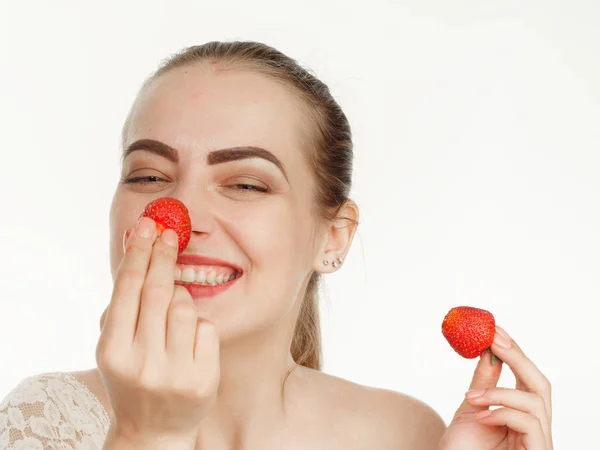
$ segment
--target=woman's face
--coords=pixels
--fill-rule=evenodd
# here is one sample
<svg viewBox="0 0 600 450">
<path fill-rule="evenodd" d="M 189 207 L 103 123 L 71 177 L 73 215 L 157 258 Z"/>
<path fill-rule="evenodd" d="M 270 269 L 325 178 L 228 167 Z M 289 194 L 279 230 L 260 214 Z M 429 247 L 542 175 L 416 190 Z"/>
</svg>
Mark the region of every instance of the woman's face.
<svg viewBox="0 0 600 450">
<path fill-rule="evenodd" d="M 125 141 L 126 154 L 122 168 L 123 181 L 117 186 L 110 212 L 110 255 L 113 280 L 123 255 L 122 242 L 124 231 L 133 227 L 147 203 L 159 197 L 173 197 L 183 201 L 189 210 L 193 229 L 190 243 L 182 255 L 192 255 L 221 260 L 200 264 L 190 259 L 178 267 L 182 270 L 191 265 L 197 281 L 202 279 L 201 270 L 209 280 L 211 271 L 225 279 L 236 270 L 237 279 L 228 282 L 228 289 L 190 288 L 202 317 L 215 323 L 223 340 L 274 326 L 293 323 L 289 313 L 299 298 L 317 259 L 324 235 L 314 215 L 313 177 L 306 158 L 306 133 L 299 101 L 290 91 L 263 75 L 243 70 L 220 71 L 215 63 L 175 69 L 153 81 L 140 95 L 134 106 Z"/>
</svg>

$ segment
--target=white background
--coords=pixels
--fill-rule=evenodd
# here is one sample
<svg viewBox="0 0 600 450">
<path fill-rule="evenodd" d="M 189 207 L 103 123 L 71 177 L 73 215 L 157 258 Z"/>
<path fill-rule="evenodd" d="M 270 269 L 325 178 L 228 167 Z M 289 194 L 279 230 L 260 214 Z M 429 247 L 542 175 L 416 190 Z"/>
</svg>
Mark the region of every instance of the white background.
<svg viewBox="0 0 600 450">
<path fill-rule="evenodd" d="M 161 59 L 186 46 L 213 40 L 249 39 L 263 41 L 299 60 L 329 85 L 353 124 L 356 148 L 354 198 L 362 208 L 360 231 L 343 270 L 328 279 L 323 306 L 325 371 L 360 383 L 402 391 L 426 401 L 448 422 L 468 386 L 476 361 L 463 359 L 452 351 L 440 333 L 441 320 L 450 307 L 463 304 L 489 309 L 551 380 L 554 392 L 554 432 L 556 449 L 591 448 L 599 418 L 597 304 L 600 299 L 600 179 L 600 3 L 596 1 L 315 1 L 311 2 L 257 1 L 21 2 L 2 0 L 0 12 L 0 141 L 2 146 L 0 244 L 0 398 L 25 376 L 47 371 L 78 370 L 93 367 L 99 316 L 109 300 L 111 285 L 108 261 L 108 209 L 119 174 L 119 130 L 138 88 Z M 514 376 L 506 369 L 500 384 L 514 388 Z"/>
</svg>

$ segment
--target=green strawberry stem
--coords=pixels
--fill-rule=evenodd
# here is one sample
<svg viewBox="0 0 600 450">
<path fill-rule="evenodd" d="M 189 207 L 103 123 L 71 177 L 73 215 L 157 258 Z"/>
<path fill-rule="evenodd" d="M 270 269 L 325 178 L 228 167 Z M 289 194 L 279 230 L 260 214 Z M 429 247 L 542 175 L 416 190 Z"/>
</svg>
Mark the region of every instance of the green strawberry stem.
<svg viewBox="0 0 600 450">
<path fill-rule="evenodd" d="M 484 351 L 492 353 L 492 366 L 494 366 L 496 361 L 497 360 L 503 363 L 503 361 L 494 354 L 492 352 L 490 347 L 489 347 Z"/>
</svg>

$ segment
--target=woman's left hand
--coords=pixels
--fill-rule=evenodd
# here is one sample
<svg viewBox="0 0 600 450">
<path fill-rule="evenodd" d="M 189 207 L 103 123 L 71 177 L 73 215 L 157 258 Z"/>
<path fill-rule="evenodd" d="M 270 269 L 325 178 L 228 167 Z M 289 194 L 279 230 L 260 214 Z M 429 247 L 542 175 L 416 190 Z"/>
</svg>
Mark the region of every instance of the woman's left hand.
<svg viewBox="0 0 600 450">
<path fill-rule="evenodd" d="M 438 450 L 552 450 L 551 420 L 552 416 L 551 393 L 551 386 L 548 380 L 503 329 L 496 327 L 496 334 L 490 350 L 504 362 L 496 361 L 495 365 L 491 365 L 491 352 L 485 352 L 481 357 L 474 374 L 469 391 L 443 436 Z M 504 364 L 509 366 L 516 378 L 516 388 L 512 389 L 496 387 Z M 489 406 L 503 406 L 492 411 Z"/>
</svg>

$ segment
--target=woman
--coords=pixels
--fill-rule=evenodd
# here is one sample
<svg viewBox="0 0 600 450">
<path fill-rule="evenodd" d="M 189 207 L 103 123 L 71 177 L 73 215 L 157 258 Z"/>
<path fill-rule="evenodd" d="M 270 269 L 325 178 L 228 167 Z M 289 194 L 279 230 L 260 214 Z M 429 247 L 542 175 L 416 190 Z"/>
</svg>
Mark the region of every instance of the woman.
<svg viewBox="0 0 600 450">
<path fill-rule="evenodd" d="M 42 374 L 24 380 L 0 405 L 0 448 L 166 449 L 431 449 L 460 450 L 508 449 L 551 450 L 550 384 L 500 327 L 491 350 L 514 371 L 518 381 L 515 390 L 496 388 L 502 364 L 492 365 L 488 352 L 481 357 L 467 395 L 449 428 L 429 406 L 404 394 L 365 387 L 319 372 L 321 364 L 317 290 L 320 276 L 340 269 L 353 239 L 359 217 L 357 205 L 348 198 L 351 184 L 352 150 L 350 124 L 324 84 L 275 49 L 254 42 L 212 43 L 184 50 L 167 61 L 143 86 L 124 125 L 122 178 L 116 189 L 110 213 L 113 296 L 101 320 L 101 334 L 96 351 L 98 368 L 83 372 Z M 169 229 L 158 235 L 153 219 L 136 220 L 146 204 L 157 197 L 176 197 L 188 206 L 193 227 L 191 241 L 183 253 L 177 256 L 177 235 Z M 505 406 L 487 416 L 489 405 Z"/>
</svg>

